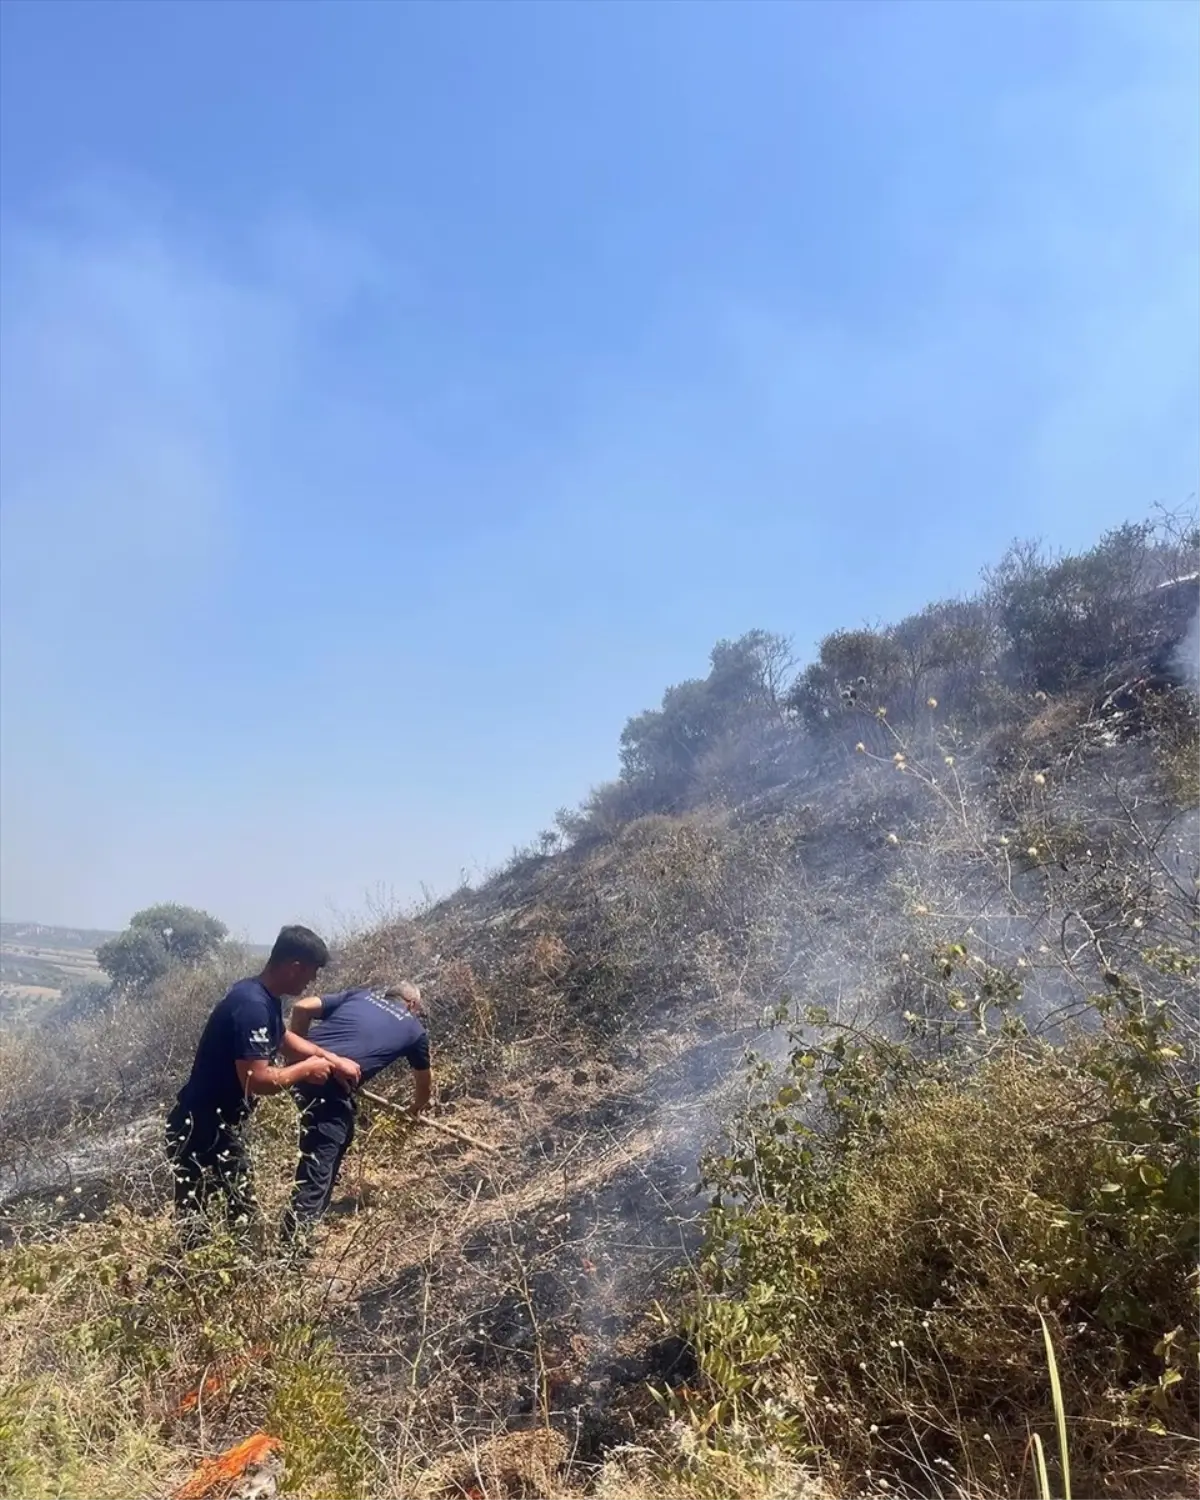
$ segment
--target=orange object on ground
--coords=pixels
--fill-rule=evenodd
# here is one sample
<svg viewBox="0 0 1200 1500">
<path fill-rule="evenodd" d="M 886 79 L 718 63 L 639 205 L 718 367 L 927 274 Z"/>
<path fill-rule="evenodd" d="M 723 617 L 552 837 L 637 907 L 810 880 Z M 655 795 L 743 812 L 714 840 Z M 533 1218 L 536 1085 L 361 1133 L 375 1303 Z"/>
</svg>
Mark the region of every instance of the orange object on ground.
<svg viewBox="0 0 1200 1500">
<path fill-rule="evenodd" d="M 178 1415 L 185 1415 L 196 1409 L 201 1399 L 214 1395 L 223 1388 L 225 1381 L 220 1374 L 214 1373 L 205 1378 L 201 1385 L 197 1389 L 190 1391 L 183 1396 L 176 1409 Z"/>
<path fill-rule="evenodd" d="M 200 1401 L 218 1393 L 252 1361 L 263 1357 L 267 1352 L 266 1345 L 257 1345 L 246 1354 L 215 1370 L 205 1378 L 199 1386 L 182 1397 L 176 1408 L 176 1416 L 186 1415 L 196 1409 Z"/>
<path fill-rule="evenodd" d="M 282 1447 L 278 1439 L 261 1432 L 255 1434 L 217 1456 L 204 1461 L 189 1480 L 175 1492 L 174 1500 L 207 1500 L 211 1497 L 224 1496 L 249 1468 L 261 1464 L 272 1452 Z"/>
</svg>

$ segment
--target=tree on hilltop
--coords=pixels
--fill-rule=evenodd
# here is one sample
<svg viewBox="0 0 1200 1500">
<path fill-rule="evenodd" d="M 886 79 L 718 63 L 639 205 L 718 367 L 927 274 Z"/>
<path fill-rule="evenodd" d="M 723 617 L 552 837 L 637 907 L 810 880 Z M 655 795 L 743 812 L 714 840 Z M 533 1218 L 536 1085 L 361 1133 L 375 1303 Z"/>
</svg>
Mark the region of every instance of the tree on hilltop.
<svg viewBox="0 0 1200 1500">
<path fill-rule="evenodd" d="M 195 967 L 215 952 L 227 936 L 226 925 L 206 912 L 176 903 L 160 903 L 134 914 L 126 930 L 104 944 L 97 951 L 97 964 L 116 986 L 123 989 L 143 988 L 164 975 L 173 967 Z"/>
<path fill-rule="evenodd" d="M 707 678 L 687 680 L 665 690 L 660 707 L 634 716 L 626 724 L 621 737 L 621 780 L 650 789 L 652 805 L 669 808 L 686 794 L 701 755 L 716 742 L 756 718 L 782 714 L 782 687 L 793 666 L 790 643 L 783 637 L 761 630 L 754 630 L 735 640 L 720 640 L 710 654 L 710 670 Z"/>
</svg>

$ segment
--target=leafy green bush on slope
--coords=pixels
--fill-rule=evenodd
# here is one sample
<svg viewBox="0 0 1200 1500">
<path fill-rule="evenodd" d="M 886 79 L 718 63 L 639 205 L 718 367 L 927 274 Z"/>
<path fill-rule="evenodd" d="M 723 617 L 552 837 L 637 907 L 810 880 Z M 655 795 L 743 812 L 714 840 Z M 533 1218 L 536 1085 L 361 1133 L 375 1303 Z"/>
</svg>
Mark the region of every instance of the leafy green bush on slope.
<svg viewBox="0 0 1200 1500">
<path fill-rule="evenodd" d="M 1055 1422 L 1037 1312 L 1052 1324 L 1065 1396 L 1076 1494 L 1163 1495 L 1186 1466 L 1196 1404 L 1197 1121 L 1194 1081 L 1172 1036 L 1168 1008 L 1141 983 L 1120 979 L 1061 1045 L 1038 1041 L 1009 1019 L 951 1057 L 925 1056 L 913 1044 L 848 1033 L 811 1014 L 824 1041 L 797 1031 L 785 1081 L 752 1109 L 725 1152 L 707 1161 L 707 1179 L 715 1195 L 692 1334 L 707 1380 L 685 1403 L 689 1420 L 719 1447 L 726 1432 L 749 1426 L 777 1451 L 835 1464 L 856 1483 L 885 1474 L 923 1494 L 1020 1494 L 1031 1430 L 1050 1434 Z M 1196 968 L 1191 956 L 1160 952 L 1147 969 Z"/>
</svg>

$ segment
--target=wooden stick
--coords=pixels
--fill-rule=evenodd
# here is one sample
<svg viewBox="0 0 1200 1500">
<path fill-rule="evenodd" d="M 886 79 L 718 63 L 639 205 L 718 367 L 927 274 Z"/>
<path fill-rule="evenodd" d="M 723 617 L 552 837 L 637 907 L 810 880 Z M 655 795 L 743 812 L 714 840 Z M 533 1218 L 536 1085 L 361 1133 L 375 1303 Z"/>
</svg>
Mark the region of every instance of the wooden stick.
<svg viewBox="0 0 1200 1500">
<path fill-rule="evenodd" d="M 498 1147 L 426 1115 L 414 1116 L 405 1106 L 365 1088 L 359 1088 L 358 1094 L 375 1103 L 400 1114 L 411 1122 L 439 1131 L 464 1143 L 493 1154 L 499 1154 Z"/>
</svg>

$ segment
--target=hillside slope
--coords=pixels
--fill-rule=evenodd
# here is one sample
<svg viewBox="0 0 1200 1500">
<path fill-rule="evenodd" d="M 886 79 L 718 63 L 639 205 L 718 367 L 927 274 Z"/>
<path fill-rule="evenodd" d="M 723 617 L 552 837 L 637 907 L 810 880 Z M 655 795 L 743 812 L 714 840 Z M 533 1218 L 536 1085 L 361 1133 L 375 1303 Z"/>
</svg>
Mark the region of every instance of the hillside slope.
<svg viewBox="0 0 1200 1500">
<path fill-rule="evenodd" d="M 164 1205 L 157 1113 L 181 1074 L 199 1022 L 242 954 L 122 999 L 58 1037 L 52 1052 L 27 1038 L 4 1043 L 5 1164 L 41 1180 L 7 1204 L 0 1288 L 10 1326 L 0 1410 L 12 1493 L 164 1494 L 205 1454 L 262 1431 L 283 1446 L 260 1483 L 294 1496 L 579 1494 L 1035 1494 L 1021 1445 L 1055 1428 L 1037 1314 L 1048 1316 L 1063 1366 L 1079 1480 L 1119 1495 L 1186 1493 L 1193 1456 L 1185 1274 L 1196 1146 L 1177 1105 L 1194 1079 L 1198 855 L 1196 700 L 1180 645 L 1197 608 L 1187 546 L 1144 532 L 1071 559 L 1010 570 L 980 602 L 936 608 L 887 632 L 840 632 L 792 683 L 779 670 L 779 642 L 759 632 L 716 649 L 711 674 L 626 726 L 623 775 L 487 883 L 340 942 L 332 984 L 416 978 L 427 991 L 439 1073 L 439 1120 L 476 1139 L 474 1146 L 370 1104 L 316 1261 L 300 1274 L 278 1259 L 272 1233 L 288 1182 L 295 1120 L 289 1100 L 267 1100 L 253 1126 L 265 1221 L 253 1251 L 219 1241 L 181 1256 Z M 1004 1279 L 977 1237 L 994 1199 L 1024 1258 L 994 1307 L 978 1288 Z M 146 1118 L 82 1175 L 79 1136 Z M 1114 1256 L 1090 1261 L 1032 1212 L 1032 1202 Z M 1095 1293 L 1093 1277 L 1138 1286 L 1117 1309 Z M 944 1318 L 937 1354 L 895 1360 Z M 1149 1103 L 1143 1116 L 1117 1097 L 1135 1075 Z M 898 1281 L 917 1224 L 934 1238 Z M 908 1159 L 926 1162 L 919 1190 L 904 1179 Z"/>
</svg>

